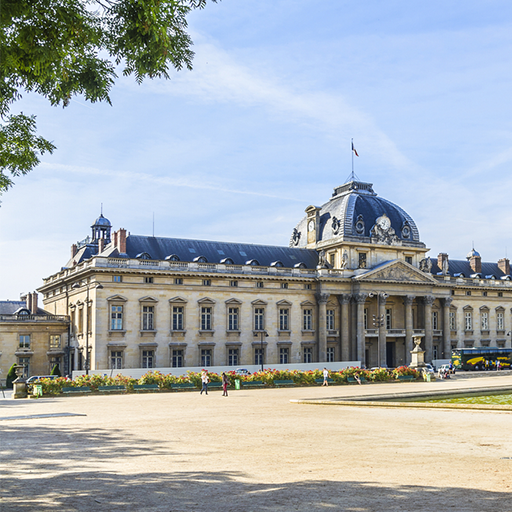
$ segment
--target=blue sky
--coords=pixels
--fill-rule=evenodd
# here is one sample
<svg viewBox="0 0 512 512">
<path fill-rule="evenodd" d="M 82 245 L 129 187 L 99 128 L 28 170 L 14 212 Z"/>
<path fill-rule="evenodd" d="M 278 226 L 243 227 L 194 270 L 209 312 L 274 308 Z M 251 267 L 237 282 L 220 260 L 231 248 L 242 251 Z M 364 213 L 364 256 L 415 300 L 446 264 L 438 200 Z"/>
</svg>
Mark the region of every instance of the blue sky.
<svg viewBox="0 0 512 512">
<path fill-rule="evenodd" d="M 112 92 L 113 106 L 87 103 L 77 96 L 66 109 L 51 106 L 41 98 L 27 94 L 13 109 L 36 114 L 40 133 L 54 142 L 59 149 L 0 198 L 0 299 L 13 299 L 42 285 L 42 278 L 57 272 L 68 260 L 71 244 L 86 237 L 101 208 L 116 229 L 122 227 L 135 234 L 151 234 L 155 217 L 155 235 L 162 236 L 287 245 L 292 230 L 310 204 L 320 205 L 328 201 L 334 187 L 344 182 L 351 173 L 351 137 L 358 151 L 354 169 L 361 180 L 373 183 L 375 192 L 405 209 L 415 220 L 432 257 L 443 251 L 455 259 L 464 258 L 474 244 L 485 262 L 512 255 L 511 220 L 512 105 L 511 101 L 512 3 L 504 1 L 436 1 L 252 0 L 223 0 L 189 16 L 190 30 L 195 43 L 194 71 L 173 72 L 171 81 L 156 80 L 137 85 L 132 78 L 120 78 Z"/>
</svg>

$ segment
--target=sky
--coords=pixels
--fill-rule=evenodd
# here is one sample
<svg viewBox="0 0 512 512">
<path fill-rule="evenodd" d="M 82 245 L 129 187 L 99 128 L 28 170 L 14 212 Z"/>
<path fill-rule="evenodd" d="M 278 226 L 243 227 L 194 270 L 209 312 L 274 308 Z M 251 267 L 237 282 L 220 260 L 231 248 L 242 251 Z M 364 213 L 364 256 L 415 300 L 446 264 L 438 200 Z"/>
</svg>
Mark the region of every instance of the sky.
<svg viewBox="0 0 512 512">
<path fill-rule="evenodd" d="M 171 80 L 147 80 L 140 86 L 130 77 L 119 78 L 111 94 L 113 105 L 90 103 L 76 96 L 68 108 L 54 107 L 35 94 L 24 94 L 11 111 L 37 115 L 38 131 L 58 147 L 53 155 L 44 155 L 39 166 L 27 176 L 15 179 L 15 186 L 0 197 L 0 300 L 15 300 L 42 285 L 42 279 L 59 271 L 69 258 L 71 244 L 85 238 L 102 210 L 115 229 L 123 227 L 133 234 L 256 243 L 287 246 L 292 231 L 309 205 L 321 206 L 351 174 L 351 138 L 360 156 L 354 158 L 355 173 L 361 181 L 373 183 L 375 192 L 411 214 L 432 257 L 444 251 L 453 259 L 463 259 L 473 246 L 486 262 L 512 256 L 512 101 L 512 3 L 506 0 L 412 2 L 408 0 L 222 0 L 188 16 L 195 54 L 193 71 L 171 72 Z"/>
</svg>

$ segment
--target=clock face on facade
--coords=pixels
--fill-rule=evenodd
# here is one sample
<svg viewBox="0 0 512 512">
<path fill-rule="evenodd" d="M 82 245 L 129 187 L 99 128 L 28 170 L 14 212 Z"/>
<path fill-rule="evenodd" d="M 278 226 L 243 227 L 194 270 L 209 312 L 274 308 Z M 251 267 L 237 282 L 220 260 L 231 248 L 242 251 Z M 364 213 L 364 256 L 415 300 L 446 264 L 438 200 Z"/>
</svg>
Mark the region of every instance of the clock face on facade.
<svg viewBox="0 0 512 512">
<path fill-rule="evenodd" d="M 390 228 L 391 224 L 390 219 L 385 215 L 384 215 L 379 218 L 378 218 L 376 222 L 384 231 L 386 231 Z"/>
<path fill-rule="evenodd" d="M 308 229 L 309 231 L 313 231 L 315 226 L 314 221 L 312 220 L 310 220 L 308 225 Z"/>
</svg>

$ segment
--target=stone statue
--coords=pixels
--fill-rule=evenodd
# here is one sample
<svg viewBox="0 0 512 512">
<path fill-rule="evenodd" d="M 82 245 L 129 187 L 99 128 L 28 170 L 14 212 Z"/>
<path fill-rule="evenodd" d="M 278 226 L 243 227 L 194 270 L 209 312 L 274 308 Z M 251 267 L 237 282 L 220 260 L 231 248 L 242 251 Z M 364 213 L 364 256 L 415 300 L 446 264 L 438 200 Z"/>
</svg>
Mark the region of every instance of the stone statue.
<svg viewBox="0 0 512 512">
<path fill-rule="evenodd" d="M 332 228 L 333 234 L 338 235 L 341 227 L 341 221 L 335 216 L 333 216 L 332 221 Z"/>
<path fill-rule="evenodd" d="M 319 261 L 317 267 L 317 269 L 326 269 L 331 268 L 331 267 L 327 261 L 326 254 L 325 250 L 322 249 L 319 253 Z"/>
<path fill-rule="evenodd" d="M 419 264 L 419 269 L 424 272 L 426 273 L 430 273 L 431 272 L 432 264 L 430 257 L 428 257 L 422 259 Z"/>
<path fill-rule="evenodd" d="M 448 260 L 449 259 L 445 258 L 442 263 L 442 273 L 443 275 L 447 275 L 448 273 L 449 265 Z"/>
<path fill-rule="evenodd" d="M 347 268 L 349 259 L 348 256 L 347 251 L 344 251 L 342 256 L 341 267 L 340 265 L 341 270 L 345 270 Z"/>
<path fill-rule="evenodd" d="M 294 229 L 291 237 L 289 246 L 291 247 L 293 246 L 297 246 L 299 243 L 301 235 L 301 234 L 302 233 L 295 228 Z"/>
</svg>

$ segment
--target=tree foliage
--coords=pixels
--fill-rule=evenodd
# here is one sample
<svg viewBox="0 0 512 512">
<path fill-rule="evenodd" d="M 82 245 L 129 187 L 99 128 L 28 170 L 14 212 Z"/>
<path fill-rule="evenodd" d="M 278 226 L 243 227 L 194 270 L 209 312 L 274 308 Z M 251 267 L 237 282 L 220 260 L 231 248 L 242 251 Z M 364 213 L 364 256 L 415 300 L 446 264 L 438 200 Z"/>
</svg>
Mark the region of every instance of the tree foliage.
<svg viewBox="0 0 512 512">
<path fill-rule="evenodd" d="M 48 99 L 51 105 L 67 106 L 74 95 L 81 95 L 90 102 L 103 101 L 111 103 L 109 93 L 117 77 L 116 70 L 120 68 L 124 76 L 133 75 L 139 84 L 146 78 L 169 78 L 169 69 L 192 69 L 192 41 L 187 31 L 187 16 L 192 10 L 205 8 L 207 0 L 0 0 L 0 193 L 12 185 L 12 178 L 29 172 L 38 164 L 40 155 L 53 152 L 55 147 L 51 142 L 37 135 L 35 117 L 22 114 L 14 115 L 10 114 L 12 104 L 21 98 L 23 92 L 34 92 Z"/>
</svg>

